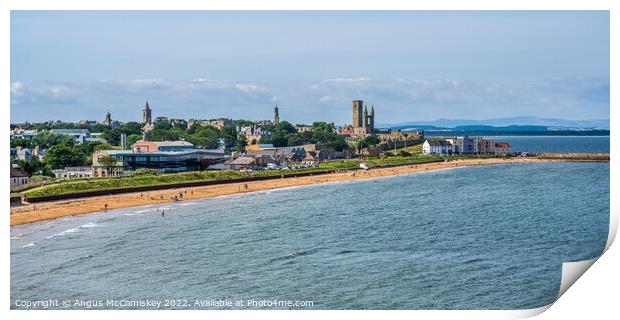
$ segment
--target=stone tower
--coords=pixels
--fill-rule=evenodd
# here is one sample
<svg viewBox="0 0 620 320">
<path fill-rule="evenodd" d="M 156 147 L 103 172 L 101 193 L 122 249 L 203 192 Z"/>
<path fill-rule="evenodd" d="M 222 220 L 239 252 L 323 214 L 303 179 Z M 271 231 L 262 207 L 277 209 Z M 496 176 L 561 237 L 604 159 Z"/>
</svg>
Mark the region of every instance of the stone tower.
<svg viewBox="0 0 620 320">
<path fill-rule="evenodd" d="M 373 133 L 374 131 L 374 106 L 371 106 L 371 110 L 368 119 L 368 124 L 367 128 L 369 133 Z"/>
<path fill-rule="evenodd" d="M 275 125 L 279 124 L 279 110 L 277 104 L 274 109 L 274 123 Z"/>
<path fill-rule="evenodd" d="M 363 116 L 363 101 L 361 100 L 353 100 L 353 106 L 352 121 L 353 119 L 352 126 L 355 128 L 363 127 L 364 122 L 365 120 Z"/>
<path fill-rule="evenodd" d="M 148 100 L 147 100 L 143 110 L 142 111 L 142 123 L 145 124 L 152 124 L 151 110 L 149 105 Z"/>
<path fill-rule="evenodd" d="M 111 126 L 112 124 L 111 113 L 110 115 L 109 110 L 106 114 L 105 118 L 102 123 L 102 124 L 107 126 Z"/>
<path fill-rule="evenodd" d="M 368 111 L 366 106 L 364 106 L 363 115 L 362 119 L 363 119 L 362 127 L 367 128 L 368 126 Z"/>
</svg>

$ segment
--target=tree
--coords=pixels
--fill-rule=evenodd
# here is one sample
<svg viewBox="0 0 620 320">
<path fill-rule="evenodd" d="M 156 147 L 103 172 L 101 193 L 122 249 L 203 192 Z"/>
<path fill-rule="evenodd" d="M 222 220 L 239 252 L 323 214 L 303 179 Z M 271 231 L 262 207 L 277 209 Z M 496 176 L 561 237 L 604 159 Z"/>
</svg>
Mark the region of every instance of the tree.
<svg viewBox="0 0 620 320">
<path fill-rule="evenodd" d="M 140 123 L 136 122 L 128 122 L 121 128 L 121 132 L 126 134 L 127 136 L 134 135 L 140 135 L 142 131 L 142 126 Z"/>
<path fill-rule="evenodd" d="M 287 137 L 282 134 L 282 132 L 278 132 L 271 137 L 271 143 L 276 147 L 284 147 L 288 146 L 288 141 Z"/>
<path fill-rule="evenodd" d="M 187 121 L 182 119 L 175 119 L 175 120 L 171 122 L 172 129 L 173 128 L 184 130 L 187 129 L 188 125 Z"/>
<path fill-rule="evenodd" d="M 67 167 L 84 165 L 85 161 L 83 154 L 77 151 L 72 147 L 65 145 L 57 145 L 48 149 L 45 154 L 44 159 L 47 164 L 53 169 L 61 169 Z"/>
<path fill-rule="evenodd" d="M 19 160 L 18 163 L 21 168 L 30 175 L 36 174 L 38 172 L 43 169 L 44 165 L 44 163 L 40 162 L 37 157 L 31 157 L 29 161 L 27 161 Z"/>
<path fill-rule="evenodd" d="M 349 146 L 348 144 L 343 137 L 338 136 L 335 140 L 327 143 L 326 144 L 327 147 L 332 148 L 339 152 L 349 148 Z"/>
<path fill-rule="evenodd" d="M 133 144 L 142 139 L 142 136 L 139 134 L 129 134 L 131 135 L 127 136 L 127 147 L 131 147 Z"/>
<path fill-rule="evenodd" d="M 318 130 L 324 132 L 329 132 L 329 133 L 333 132 L 333 126 L 331 123 L 323 122 L 313 122 L 312 126 L 313 128 L 313 130 Z"/>
<path fill-rule="evenodd" d="M 241 119 L 239 120 L 235 120 L 234 122 L 234 126 L 237 127 L 245 127 L 253 125 L 254 123 L 253 121 L 245 120 Z"/>
<path fill-rule="evenodd" d="M 102 143 L 97 141 L 93 142 L 86 142 L 81 144 L 74 147 L 75 151 L 81 154 L 83 158 L 83 165 L 90 165 L 92 162 L 92 156 L 96 151 L 103 150 L 107 150 L 112 149 L 112 145 Z"/>
<path fill-rule="evenodd" d="M 278 132 L 284 131 L 286 133 L 296 133 L 297 131 L 295 127 L 293 125 L 286 121 L 282 121 L 275 125 L 275 131 Z"/>
<path fill-rule="evenodd" d="M 177 129 L 170 130 L 154 129 L 149 132 L 147 140 L 150 141 L 170 141 L 179 140 L 181 136 L 185 134 L 186 133 L 182 131 Z"/>
<path fill-rule="evenodd" d="M 106 169 L 106 172 L 108 176 L 112 174 L 112 169 L 116 166 L 117 160 L 113 156 L 107 155 L 106 156 L 102 156 L 98 161 L 100 165 Z"/>
<path fill-rule="evenodd" d="M 108 128 L 103 132 L 102 136 L 108 143 L 115 146 L 119 146 L 120 144 L 121 130 L 116 128 Z"/>
<path fill-rule="evenodd" d="M 15 138 L 10 140 L 10 146 L 11 148 L 15 148 L 19 146 L 21 147 L 28 148 L 32 148 L 32 140 L 30 139 L 19 138 Z"/>
<path fill-rule="evenodd" d="M 92 155 L 97 149 L 98 145 L 99 146 L 104 144 L 98 141 L 93 141 L 95 142 L 85 142 L 74 147 L 75 150 L 83 155 L 83 156 L 88 157 Z"/>
<path fill-rule="evenodd" d="M 38 134 L 32 138 L 32 142 L 31 146 L 38 146 L 42 149 L 47 149 L 56 145 L 64 145 L 73 146 L 75 142 L 73 137 L 65 134 L 60 134 L 52 133 L 48 131 L 43 132 Z"/>
<path fill-rule="evenodd" d="M 153 123 L 154 129 L 159 130 L 169 130 L 173 127 L 172 126 L 167 118 L 159 118 Z"/>
<path fill-rule="evenodd" d="M 243 135 L 239 135 L 237 139 L 235 147 L 238 152 L 242 152 L 244 151 L 246 146 L 247 146 L 247 138 Z"/>
<path fill-rule="evenodd" d="M 375 136 L 367 136 L 360 142 L 362 147 L 372 147 L 377 146 L 380 142 L 380 140 Z"/>
</svg>

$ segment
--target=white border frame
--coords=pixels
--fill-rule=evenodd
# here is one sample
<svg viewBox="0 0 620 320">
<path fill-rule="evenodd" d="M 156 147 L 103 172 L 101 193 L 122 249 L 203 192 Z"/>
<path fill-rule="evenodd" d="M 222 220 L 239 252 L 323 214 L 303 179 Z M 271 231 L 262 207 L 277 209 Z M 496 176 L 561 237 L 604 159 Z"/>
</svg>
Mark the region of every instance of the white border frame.
<svg viewBox="0 0 620 320">
<path fill-rule="evenodd" d="M 611 164 L 617 162 L 613 155 L 618 155 L 618 133 L 619 125 L 617 108 L 611 108 L 618 105 L 617 85 L 618 81 L 618 31 L 620 27 L 619 1 L 607 0 L 590 0 L 586 1 L 568 0 L 443 0 L 408 2 L 393 0 L 372 1 L 368 0 L 345 0 L 337 2 L 328 0 L 302 1 L 268 0 L 237 0 L 215 3 L 201 4 L 189 0 L 134 2 L 116 0 L 98 1 L 58 0 L 54 1 L 34 0 L 6 0 L 1 2 L 2 12 L 1 38 L 4 45 L 1 53 L 3 69 L 10 71 L 10 10 L 197 10 L 401 10 L 610 10 L 611 29 L 610 34 L 610 67 L 611 101 L 610 105 L 611 135 L 610 139 L 612 159 Z M 389 316 L 393 318 L 419 317 L 437 319 L 459 318 L 476 319 L 520 318 L 538 314 L 546 310 L 549 306 L 537 309 L 509 311 L 204 311 L 200 310 L 184 311 L 9 311 L 10 295 L 10 240 L 6 233 L 2 238 L 3 257 L 0 272 L 5 287 L 0 296 L 3 307 L 4 319 L 26 319 L 39 318 L 80 319 L 84 318 L 108 320 L 110 316 L 123 318 L 148 316 L 153 319 L 167 319 L 171 317 L 202 318 L 206 316 L 225 317 L 245 317 L 249 316 L 270 319 L 297 318 L 306 319 L 320 317 L 359 318 Z M 618 295 L 620 256 L 617 246 L 609 248 L 616 234 L 619 213 L 616 199 L 620 199 L 618 192 L 619 174 L 613 164 L 610 168 L 611 215 L 609 237 L 606 249 L 610 249 L 584 278 L 565 294 L 542 318 L 551 318 L 616 314 L 614 297 Z M 575 281 L 596 259 L 586 262 L 563 266 L 563 276 L 571 272 Z M 1 79 L 3 101 L 10 107 L 10 72 Z M 9 228 L 9 202 L 4 200 L 1 221 L 5 231 Z M 7 132 L 10 120 L 10 108 L 0 108 Z M 10 144 L 8 134 L 0 137 L 5 148 Z M 9 184 L 2 184 L 4 195 L 9 193 Z M 8 156 L 1 159 L 5 167 L 9 166 Z M 4 181 L 8 180 L 8 171 L 3 171 Z"/>
</svg>

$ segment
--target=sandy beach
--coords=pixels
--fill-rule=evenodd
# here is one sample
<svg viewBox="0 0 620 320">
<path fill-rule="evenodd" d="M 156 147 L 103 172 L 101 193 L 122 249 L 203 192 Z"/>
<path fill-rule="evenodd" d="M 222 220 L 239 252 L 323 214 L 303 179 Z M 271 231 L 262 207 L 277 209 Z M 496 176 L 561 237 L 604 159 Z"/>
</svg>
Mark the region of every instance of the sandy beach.
<svg viewBox="0 0 620 320">
<path fill-rule="evenodd" d="M 387 168 L 380 168 L 363 171 L 363 170 L 303 177 L 288 178 L 242 183 L 238 183 L 186 188 L 172 189 L 138 193 L 133 193 L 58 201 L 29 204 L 18 207 L 11 208 L 10 225 L 16 225 L 30 223 L 62 217 L 103 211 L 108 210 L 176 201 L 175 196 L 181 201 L 185 201 L 225 195 L 297 186 L 340 181 L 368 179 L 378 177 L 437 170 L 455 167 L 512 163 L 524 163 L 562 161 L 554 159 L 519 158 L 510 158 L 504 159 L 493 158 L 489 159 L 461 160 L 455 161 L 402 166 Z M 180 199 L 180 192 L 184 193 Z"/>
</svg>

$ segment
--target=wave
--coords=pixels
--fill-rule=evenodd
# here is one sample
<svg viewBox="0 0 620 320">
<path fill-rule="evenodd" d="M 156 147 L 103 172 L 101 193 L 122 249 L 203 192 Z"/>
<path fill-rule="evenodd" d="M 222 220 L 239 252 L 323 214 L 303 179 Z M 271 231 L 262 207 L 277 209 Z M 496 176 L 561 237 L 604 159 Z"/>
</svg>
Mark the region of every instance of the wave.
<svg viewBox="0 0 620 320">
<path fill-rule="evenodd" d="M 78 227 L 79 228 L 95 228 L 104 226 L 106 225 L 101 225 L 96 222 L 90 222 L 88 223 L 87 223 Z"/>
<path fill-rule="evenodd" d="M 343 250 L 336 253 L 337 255 L 346 254 L 353 253 L 356 251 L 350 250 Z"/>
<path fill-rule="evenodd" d="M 72 228 L 61 232 L 53 235 L 52 237 L 60 236 L 64 236 L 70 234 L 76 233 L 79 232 L 80 228 L 78 227 L 74 228 Z"/>
<path fill-rule="evenodd" d="M 140 213 L 144 213 L 149 211 L 153 211 L 155 209 L 150 208 L 152 209 L 146 209 L 133 212 L 138 214 Z"/>
<path fill-rule="evenodd" d="M 22 246 L 22 248 L 30 247 L 34 247 L 35 246 L 35 242 L 30 242 L 32 243 L 29 243 L 25 245 Z"/>
<path fill-rule="evenodd" d="M 318 248 L 314 248 L 312 249 L 305 250 L 299 251 L 294 251 L 285 256 L 282 256 L 271 259 L 271 261 L 276 261 L 293 259 L 299 257 L 315 253 L 319 251 L 319 249 Z"/>
<path fill-rule="evenodd" d="M 196 202 L 180 202 L 182 203 L 178 203 L 175 205 L 182 206 L 187 206 L 199 204 Z"/>
</svg>

